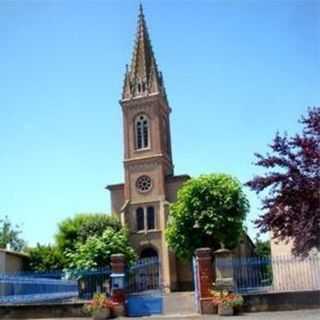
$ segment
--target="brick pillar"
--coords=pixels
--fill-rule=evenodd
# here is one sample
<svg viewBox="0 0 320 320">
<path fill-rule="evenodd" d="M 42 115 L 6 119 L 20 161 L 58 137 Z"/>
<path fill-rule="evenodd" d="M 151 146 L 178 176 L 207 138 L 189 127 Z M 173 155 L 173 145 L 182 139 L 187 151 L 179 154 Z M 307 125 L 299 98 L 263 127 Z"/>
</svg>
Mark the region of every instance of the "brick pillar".
<svg viewBox="0 0 320 320">
<path fill-rule="evenodd" d="M 125 299 L 125 268 L 126 264 L 125 262 L 125 258 L 123 254 L 112 254 L 111 257 L 111 294 L 112 300 L 117 301 L 115 302 L 123 303 Z"/>
<path fill-rule="evenodd" d="M 212 289 L 213 277 L 214 271 L 213 273 L 212 254 L 212 250 L 209 248 L 200 248 L 195 251 L 197 267 L 196 281 L 198 281 L 198 301 L 200 308 L 200 314 L 210 314 L 214 313 L 214 307 L 212 301 L 211 294 L 210 290 Z"/>
</svg>

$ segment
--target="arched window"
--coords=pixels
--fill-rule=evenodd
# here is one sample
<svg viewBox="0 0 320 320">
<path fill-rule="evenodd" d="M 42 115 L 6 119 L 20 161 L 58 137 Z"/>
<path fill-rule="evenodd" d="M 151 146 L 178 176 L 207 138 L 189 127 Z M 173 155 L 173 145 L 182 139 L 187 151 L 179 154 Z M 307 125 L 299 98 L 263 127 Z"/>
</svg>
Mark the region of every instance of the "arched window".
<svg viewBox="0 0 320 320">
<path fill-rule="evenodd" d="M 146 115 L 139 115 L 136 120 L 135 123 L 136 146 L 137 149 L 141 149 L 148 148 L 149 146 L 149 123 L 148 119 Z"/>
<path fill-rule="evenodd" d="M 137 230 L 139 231 L 144 230 L 144 209 L 140 207 L 138 209 L 137 207 L 136 214 L 136 220 Z"/>
<path fill-rule="evenodd" d="M 138 80 L 136 83 L 136 90 L 138 95 L 141 95 L 145 93 L 146 89 L 146 81 L 144 80 Z"/>
<path fill-rule="evenodd" d="M 155 216 L 154 207 L 151 207 L 151 206 L 147 208 L 147 229 L 155 229 Z"/>
</svg>

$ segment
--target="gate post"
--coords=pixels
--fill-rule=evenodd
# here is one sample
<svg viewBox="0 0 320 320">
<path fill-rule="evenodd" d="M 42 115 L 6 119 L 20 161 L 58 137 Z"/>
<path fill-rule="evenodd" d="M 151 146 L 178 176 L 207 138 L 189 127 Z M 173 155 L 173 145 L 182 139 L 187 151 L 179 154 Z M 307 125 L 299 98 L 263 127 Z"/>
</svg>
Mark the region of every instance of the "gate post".
<svg viewBox="0 0 320 320">
<path fill-rule="evenodd" d="M 111 294 L 112 300 L 117 301 L 115 302 L 123 303 L 125 299 L 125 256 L 122 254 L 112 254 L 111 257 Z"/>
<path fill-rule="evenodd" d="M 223 248 L 214 252 L 215 258 L 216 280 L 214 285 L 215 289 L 221 290 L 225 289 L 226 290 L 233 291 L 235 284 L 234 278 L 233 263 L 233 252 L 227 249 Z"/>
<path fill-rule="evenodd" d="M 214 307 L 212 301 L 212 296 L 210 290 L 212 289 L 213 277 L 212 250 L 209 248 L 200 248 L 195 251 L 197 267 L 196 281 L 198 282 L 197 289 L 198 287 L 198 301 L 200 308 L 200 314 L 210 314 L 214 313 Z"/>
</svg>

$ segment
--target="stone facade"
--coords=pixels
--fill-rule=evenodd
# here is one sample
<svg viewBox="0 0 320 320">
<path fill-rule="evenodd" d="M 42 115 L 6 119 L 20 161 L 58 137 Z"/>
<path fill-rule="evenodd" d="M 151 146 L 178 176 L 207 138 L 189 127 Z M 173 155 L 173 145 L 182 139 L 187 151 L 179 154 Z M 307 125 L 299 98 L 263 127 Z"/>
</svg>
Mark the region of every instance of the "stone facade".
<svg viewBox="0 0 320 320">
<path fill-rule="evenodd" d="M 141 5 L 140 8 L 136 40 L 131 65 L 126 71 L 122 96 L 120 101 L 123 117 L 124 147 L 124 164 L 125 180 L 124 184 L 111 185 L 107 187 L 111 194 L 111 200 L 112 212 L 120 217 L 121 222 L 129 228 L 131 245 L 135 248 L 140 257 L 159 256 L 161 268 L 160 272 L 163 284 L 168 290 L 183 289 L 191 288 L 192 276 L 191 264 L 185 264 L 177 260 L 174 253 L 170 251 L 167 245 L 164 232 L 167 224 L 169 204 L 176 200 L 177 191 L 184 182 L 190 178 L 186 175 L 174 176 L 171 147 L 170 118 L 171 109 L 168 102 L 161 72 L 159 72 L 153 52 Z"/>
</svg>

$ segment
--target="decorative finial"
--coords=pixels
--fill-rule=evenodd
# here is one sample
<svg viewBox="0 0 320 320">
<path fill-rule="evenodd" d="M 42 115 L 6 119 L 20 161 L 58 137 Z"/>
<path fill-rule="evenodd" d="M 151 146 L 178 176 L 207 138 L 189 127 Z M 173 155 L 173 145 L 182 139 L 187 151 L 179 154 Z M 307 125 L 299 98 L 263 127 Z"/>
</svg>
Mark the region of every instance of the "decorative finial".
<svg viewBox="0 0 320 320">
<path fill-rule="evenodd" d="M 143 6 L 141 1 L 140 0 L 139 7 L 139 15 L 143 16 Z"/>
</svg>

